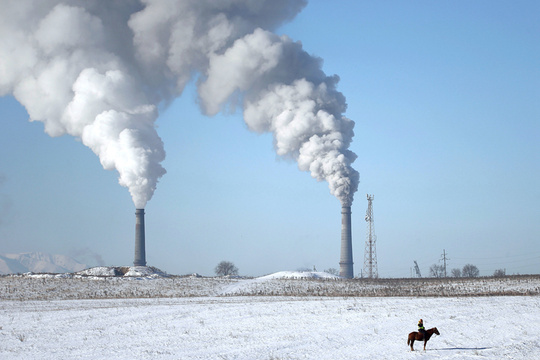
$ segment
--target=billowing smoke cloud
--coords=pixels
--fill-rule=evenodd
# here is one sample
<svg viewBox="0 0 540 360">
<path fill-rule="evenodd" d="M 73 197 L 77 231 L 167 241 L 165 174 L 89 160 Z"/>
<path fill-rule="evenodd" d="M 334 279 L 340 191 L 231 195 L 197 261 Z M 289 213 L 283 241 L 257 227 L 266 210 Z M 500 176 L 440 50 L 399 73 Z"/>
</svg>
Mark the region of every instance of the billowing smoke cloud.
<svg viewBox="0 0 540 360">
<path fill-rule="evenodd" d="M 75 259 L 80 262 L 85 263 L 89 265 L 92 264 L 92 265 L 96 264 L 99 266 L 105 266 L 105 262 L 100 254 L 94 252 L 86 246 L 85 248 L 73 249 L 69 251 L 69 256 Z"/>
<path fill-rule="evenodd" d="M 328 181 L 331 191 L 343 204 L 350 205 L 358 185 L 358 174 L 350 165 L 357 157 L 348 149 L 352 139 L 354 123 L 342 115 L 346 109 L 345 97 L 336 90 L 338 76 L 326 76 L 321 69 L 322 61 L 304 51 L 301 44 L 285 36 L 277 36 L 271 31 L 284 22 L 290 20 L 305 6 L 305 0 L 134 0 L 130 1 L 52 0 L 32 1 L 4 1 L 0 20 L 0 95 L 13 94 L 26 108 L 32 121 L 43 121 L 46 132 L 52 136 L 69 134 L 78 138 L 98 155 L 104 168 L 118 170 L 120 184 L 128 188 L 137 208 L 143 208 L 154 193 L 158 180 L 165 172 L 161 165 L 165 155 L 162 142 L 155 129 L 158 105 L 180 95 L 187 83 L 196 78 L 201 108 L 207 114 L 212 115 L 230 106 L 241 106 L 248 126 L 252 131 L 273 133 L 277 154 L 297 160 L 300 170 L 309 171 L 315 179 Z"/>
<path fill-rule="evenodd" d="M 153 126 L 157 116 L 155 100 L 150 98 L 136 64 L 133 60 L 133 49 L 126 23 L 128 15 L 124 12 L 138 8 L 127 7 L 119 8 L 116 2 L 111 2 L 111 9 L 100 9 L 97 5 L 106 5 L 110 2 L 74 1 L 15 1 L 3 1 L 0 19 L 0 95 L 11 94 L 26 108 L 31 120 L 43 121 L 46 132 L 53 137 L 69 134 L 78 138 L 98 156 L 104 168 L 118 170 L 120 184 L 129 189 L 136 207 L 141 209 L 152 196 L 158 180 L 165 172 L 160 163 L 165 157 L 162 143 Z"/>
</svg>

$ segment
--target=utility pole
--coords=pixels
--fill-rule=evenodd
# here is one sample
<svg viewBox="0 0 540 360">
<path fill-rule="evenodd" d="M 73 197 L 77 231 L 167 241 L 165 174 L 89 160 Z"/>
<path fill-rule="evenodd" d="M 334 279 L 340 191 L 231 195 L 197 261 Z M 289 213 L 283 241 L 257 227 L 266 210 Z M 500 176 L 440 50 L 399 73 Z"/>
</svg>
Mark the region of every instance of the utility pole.
<svg viewBox="0 0 540 360">
<path fill-rule="evenodd" d="M 444 249 L 443 250 L 443 254 L 440 256 L 442 256 L 441 260 L 443 261 L 444 275 L 444 277 L 447 277 L 447 268 L 446 264 L 447 260 L 451 260 L 447 258 L 447 255 Z"/>
</svg>

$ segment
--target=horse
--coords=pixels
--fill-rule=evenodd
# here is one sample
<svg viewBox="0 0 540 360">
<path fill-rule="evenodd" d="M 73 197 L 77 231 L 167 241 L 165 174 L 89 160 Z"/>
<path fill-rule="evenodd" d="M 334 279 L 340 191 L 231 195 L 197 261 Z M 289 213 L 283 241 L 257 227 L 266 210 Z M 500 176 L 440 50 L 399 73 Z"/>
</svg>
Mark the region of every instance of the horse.
<svg viewBox="0 0 540 360">
<path fill-rule="evenodd" d="M 411 351 L 414 351 L 413 346 L 415 340 L 419 341 L 424 340 L 424 352 L 426 349 L 426 344 L 433 334 L 435 334 L 440 335 L 440 334 L 436 327 L 430 329 L 425 331 L 425 336 L 421 335 L 423 334 L 418 332 L 413 332 L 409 333 L 408 338 L 407 344 L 411 346 Z"/>
</svg>

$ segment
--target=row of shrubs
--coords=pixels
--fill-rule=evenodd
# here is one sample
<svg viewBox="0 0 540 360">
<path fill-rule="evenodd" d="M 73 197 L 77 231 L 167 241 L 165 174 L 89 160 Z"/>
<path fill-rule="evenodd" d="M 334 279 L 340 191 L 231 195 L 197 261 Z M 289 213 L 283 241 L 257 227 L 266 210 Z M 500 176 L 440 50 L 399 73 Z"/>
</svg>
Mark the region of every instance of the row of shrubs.
<svg viewBox="0 0 540 360">
<path fill-rule="evenodd" d="M 0 276 L 0 300 L 57 300 L 78 299 L 155 298 L 223 296 L 324 296 L 333 297 L 353 296 L 364 297 L 384 297 L 393 296 L 416 297 L 427 296 L 431 297 L 529 295 L 540 295 L 540 275 L 512 276 L 498 278 L 487 278 L 453 279 L 449 278 L 429 279 L 355 279 L 348 280 L 278 279 L 262 281 L 255 279 L 186 277 L 175 277 L 150 279 L 102 278 L 70 278 L 10 276 Z"/>
</svg>

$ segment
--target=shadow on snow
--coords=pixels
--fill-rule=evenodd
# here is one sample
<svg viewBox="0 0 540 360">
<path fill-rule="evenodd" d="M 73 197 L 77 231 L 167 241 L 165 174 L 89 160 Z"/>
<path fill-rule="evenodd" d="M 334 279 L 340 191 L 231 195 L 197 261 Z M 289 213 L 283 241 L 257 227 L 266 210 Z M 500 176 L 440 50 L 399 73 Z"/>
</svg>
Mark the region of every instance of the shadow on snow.
<svg viewBox="0 0 540 360">
<path fill-rule="evenodd" d="M 431 349 L 429 349 L 434 351 L 437 350 L 455 350 L 487 350 L 492 348 L 490 347 L 468 347 L 470 348 L 464 347 L 449 347 L 449 348 Z"/>
</svg>

